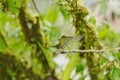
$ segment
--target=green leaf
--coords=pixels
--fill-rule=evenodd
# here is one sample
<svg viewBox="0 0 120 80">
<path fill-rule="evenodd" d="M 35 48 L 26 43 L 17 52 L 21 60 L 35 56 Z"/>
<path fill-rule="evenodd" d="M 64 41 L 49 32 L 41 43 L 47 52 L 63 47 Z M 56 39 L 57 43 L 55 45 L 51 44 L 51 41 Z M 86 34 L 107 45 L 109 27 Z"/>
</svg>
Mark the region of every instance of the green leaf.
<svg viewBox="0 0 120 80">
<path fill-rule="evenodd" d="M 86 76 L 87 75 L 83 75 L 78 79 L 81 80 L 85 80 Z"/>
<path fill-rule="evenodd" d="M 45 19 L 49 21 L 53 24 L 57 21 L 58 17 L 58 9 L 54 6 L 55 7 L 50 7 L 50 8 L 47 12 L 46 17 L 45 15 Z"/>
<path fill-rule="evenodd" d="M 90 23 L 95 24 L 96 24 L 96 20 L 94 16 L 91 16 L 88 20 Z"/>
<path fill-rule="evenodd" d="M 5 26 L 8 20 L 9 22 L 10 19 L 7 13 L 0 13 L 0 28 Z"/>
<path fill-rule="evenodd" d="M 110 80 L 120 80 L 120 70 L 115 68 L 114 66 L 110 71 L 109 78 L 110 76 Z"/>
<path fill-rule="evenodd" d="M 15 13 L 19 11 L 18 9 L 19 9 L 22 3 L 22 0 L 7 0 L 8 7 L 11 12 Z"/>
<path fill-rule="evenodd" d="M 60 10 L 62 14 L 66 21 L 67 20 L 70 18 L 68 14 L 65 10 L 60 8 Z"/>
<path fill-rule="evenodd" d="M 118 60 L 119 59 L 120 62 L 120 52 L 119 52 L 115 54 L 115 56 Z"/>
<path fill-rule="evenodd" d="M 64 71 L 63 72 L 62 76 L 62 80 L 69 80 L 70 74 L 71 74 L 73 70 L 76 66 L 80 60 L 80 56 L 79 58 L 78 53 L 76 56 L 75 54 L 67 65 Z"/>
<path fill-rule="evenodd" d="M 1 34 L 0 35 L 0 51 L 2 51 L 2 52 L 6 50 L 7 47 L 6 42 Z"/>
<path fill-rule="evenodd" d="M 80 72 L 84 70 L 84 66 L 80 63 L 78 63 L 78 65 L 76 67 L 76 72 Z"/>
<path fill-rule="evenodd" d="M 99 36 L 102 40 L 104 38 L 113 39 L 111 38 L 116 37 L 116 35 L 114 31 L 113 31 L 109 28 L 109 24 L 105 23 L 104 23 L 100 31 L 99 32 Z"/>
<path fill-rule="evenodd" d="M 100 61 L 101 65 L 105 65 L 103 64 L 106 63 L 106 58 L 102 58 Z"/>
<path fill-rule="evenodd" d="M 13 7 L 15 7 L 13 3 L 14 0 L 7 0 L 8 5 L 10 10 L 14 11 L 15 8 Z"/>
<path fill-rule="evenodd" d="M 59 28 L 55 26 L 54 27 L 50 27 L 49 31 L 50 29 L 50 31 L 48 35 L 50 36 L 50 40 L 52 45 L 56 43 L 55 42 L 59 39 L 61 33 Z"/>
</svg>

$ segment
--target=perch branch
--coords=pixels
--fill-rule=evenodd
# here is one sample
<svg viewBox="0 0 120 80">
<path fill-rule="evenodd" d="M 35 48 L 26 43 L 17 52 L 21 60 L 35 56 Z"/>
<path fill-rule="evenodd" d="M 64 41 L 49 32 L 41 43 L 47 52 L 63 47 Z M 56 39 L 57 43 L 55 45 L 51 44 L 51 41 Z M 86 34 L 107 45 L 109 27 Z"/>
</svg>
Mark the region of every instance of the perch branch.
<svg viewBox="0 0 120 80">
<path fill-rule="evenodd" d="M 120 64 L 116 62 L 116 60 L 115 59 L 111 60 L 110 60 L 107 58 L 102 54 L 100 53 L 107 51 L 111 52 L 115 51 L 117 51 L 115 52 L 120 51 L 120 47 L 116 47 L 118 48 L 107 49 L 97 50 L 65 50 L 67 51 L 63 50 L 58 50 L 60 51 L 54 53 L 58 54 L 62 54 L 71 53 L 81 53 L 79 54 L 84 53 L 98 53 L 108 61 L 109 61 L 109 63 L 113 65 L 118 69 L 120 69 Z"/>
<path fill-rule="evenodd" d="M 73 53 L 89 53 L 91 52 L 94 53 L 92 52 L 97 53 L 101 53 L 107 51 L 112 51 L 110 52 L 115 51 L 119 51 L 120 49 L 120 47 L 116 48 L 110 49 L 108 49 L 95 50 L 90 49 L 92 50 L 60 50 L 57 52 L 54 53 L 60 54 Z"/>
</svg>

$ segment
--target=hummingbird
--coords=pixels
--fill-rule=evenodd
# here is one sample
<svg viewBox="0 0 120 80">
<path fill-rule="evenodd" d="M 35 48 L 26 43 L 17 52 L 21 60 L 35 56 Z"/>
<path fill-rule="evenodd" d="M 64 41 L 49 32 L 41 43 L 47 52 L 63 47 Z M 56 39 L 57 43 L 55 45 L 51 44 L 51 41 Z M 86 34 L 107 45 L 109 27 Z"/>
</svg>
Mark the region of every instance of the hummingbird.
<svg viewBox="0 0 120 80">
<path fill-rule="evenodd" d="M 58 43 L 54 46 L 52 47 L 56 47 L 58 49 L 63 49 L 68 45 L 71 40 L 75 38 L 76 37 L 62 35 L 61 38 L 60 38 Z M 80 36 L 80 40 L 82 37 L 83 36 Z"/>
</svg>

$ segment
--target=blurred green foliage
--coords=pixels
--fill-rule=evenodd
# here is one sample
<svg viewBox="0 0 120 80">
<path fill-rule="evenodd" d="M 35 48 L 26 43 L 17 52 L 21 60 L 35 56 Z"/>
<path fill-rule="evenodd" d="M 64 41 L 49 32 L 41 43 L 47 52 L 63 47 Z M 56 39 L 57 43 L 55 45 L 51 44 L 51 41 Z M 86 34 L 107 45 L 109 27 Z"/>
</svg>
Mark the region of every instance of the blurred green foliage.
<svg viewBox="0 0 120 80">
<path fill-rule="evenodd" d="M 17 59 L 24 62 L 26 67 L 31 69 L 31 66 L 34 73 L 39 75 L 42 79 L 46 77 L 46 76 L 53 75 L 49 73 L 45 74 L 41 72 L 44 70 L 41 63 L 40 65 L 38 61 L 37 61 L 33 54 L 35 51 L 35 45 L 29 45 L 25 40 L 24 34 L 23 34 L 21 26 L 19 22 L 18 16 L 20 7 L 22 6 L 22 1 L 24 0 L 2 0 L 0 3 L 0 51 L 1 53 L 0 54 L 5 53 L 10 53 L 10 55 L 14 55 Z M 45 14 L 41 13 L 39 13 L 39 17 L 40 15 L 43 19 L 40 24 L 42 28 L 41 29 L 45 35 L 47 39 L 48 43 L 47 45 L 48 45 L 47 49 L 42 48 L 45 53 L 49 53 L 45 55 L 50 55 L 52 56 L 47 56 L 48 60 L 50 60 L 51 61 L 47 61 L 51 64 L 55 71 L 54 72 L 54 76 L 55 76 L 60 79 L 65 80 L 71 78 L 71 74 L 74 69 L 76 69 L 76 70 L 73 77 L 72 75 L 72 80 L 74 80 L 77 75 L 81 76 L 76 80 L 81 80 L 85 79 L 88 75 L 86 77 L 86 74 L 82 74 L 85 72 L 87 65 L 84 60 L 82 62 L 78 54 L 70 54 L 66 55 L 66 59 L 70 60 L 65 64 L 67 64 L 63 70 L 62 68 L 64 67 L 58 67 L 57 63 L 55 63 L 54 58 L 58 57 L 57 56 L 52 54 L 55 53 L 52 51 L 57 51 L 54 47 L 50 47 L 55 45 L 57 45 L 56 44 L 60 38 L 60 36 L 64 35 L 62 28 L 63 29 L 67 29 L 72 25 L 71 16 L 69 16 L 66 10 L 59 8 L 60 7 L 53 4 L 50 6 L 49 6 Z M 102 69 L 102 71 L 100 72 L 104 73 L 108 71 L 108 76 L 107 73 L 105 75 L 101 74 L 103 78 L 103 79 L 112 80 L 119 80 L 120 78 L 120 70 L 117 68 L 120 68 L 120 64 L 119 66 L 120 60 L 120 51 L 116 52 L 104 52 L 103 55 L 104 56 L 101 60 L 101 64 L 100 66 Z M 110 48 L 112 49 L 113 48 L 120 47 L 120 33 L 118 33 L 110 29 L 110 27 L 108 23 L 105 23 L 97 27 L 100 41 L 104 47 L 108 49 Z M 1 60 L 0 62 L 0 69 L 5 69 L 4 71 L 8 74 L 11 79 L 9 80 L 17 80 L 17 78 L 15 79 L 13 79 L 16 74 L 12 71 L 4 68 L 8 68 L 7 67 L 1 66 Z M 96 27 L 96 22 L 95 17 L 91 16 L 88 20 L 90 24 L 95 25 Z M 117 65 L 114 65 L 114 62 L 112 65 L 108 66 L 109 61 L 108 61 L 111 56 L 114 58 L 115 58 L 115 64 Z M 106 6 L 107 2 L 103 3 L 104 1 L 102 0 L 101 4 L 103 11 L 101 12 L 104 12 L 107 7 Z M 71 48 L 72 47 L 76 44 L 80 44 L 76 41 L 72 41 L 68 44 L 72 44 Z M 28 4 L 32 6 L 34 6 L 30 0 L 28 0 Z M 69 35 L 71 35 L 71 33 L 65 32 Z M 12 64 L 10 61 L 8 66 Z M 64 24 L 66 21 L 67 25 Z M 33 7 L 29 8 L 28 9 L 28 10 L 32 8 Z M 31 79 L 27 79 L 25 80 L 29 80 Z M 70 30 L 73 31 L 74 33 L 74 30 Z M 36 14 L 36 13 L 37 12 L 33 13 Z M 8 75 L 4 76 L 7 77 L 7 76 Z M 61 61 L 60 59 L 59 62 Z M 0 73 L 1 75 L 1 70 Z M 52 57 L 52 61 L 51 59 Z M 1 76 L 0 78 L 1 80 Z"/>
</svg>

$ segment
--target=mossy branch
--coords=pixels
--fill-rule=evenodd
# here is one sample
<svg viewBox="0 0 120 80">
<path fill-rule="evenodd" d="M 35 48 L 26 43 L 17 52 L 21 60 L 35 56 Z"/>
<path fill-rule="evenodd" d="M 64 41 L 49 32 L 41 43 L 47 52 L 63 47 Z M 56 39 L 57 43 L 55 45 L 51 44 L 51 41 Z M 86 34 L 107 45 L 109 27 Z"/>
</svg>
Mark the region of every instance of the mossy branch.
<svg viewBox="0 0 120 80">
<path fill-rule="evenodd" d="M 27 4 L 26 0 L 23 0 L 23 4 L 21 8 L 20 7 L 19 17 L 18 15 L 22 29 L 23 32 L 27 43 L 31 45 L 34 45 L 35 47 L 35 51 L 32 56 L 34 55 L 37 59 L 40 64 L 41 62 L 44 69 L 44 71 L 43 69 L 44 73 L 52 74 L 52 70 L 47 60 L 46 54 L 44 50 L 43 51 L 43 47 L 45 49 L 49 48 L 47 47 L 47 43 L 46 38 L 42 32 L 42 31 L 39 21 L 39 17 L 31 18 L 27 12 Z"/>
<path fill-rule="evenodd" d="M 40 75 L 39 75 L 35 73 L 34 72 L 32 68 L 27 68 L 27 64 L 24 60 L 20 60 L 16 59 L 17 58 L 9 53 L 4 53 L 0 52 L 0 79 L 9 80 L 13 80 L 14 79 L 19 80 L 23 80 L 27 79 L 32 80 L 41 80 Z"/>
<path fill-rule="evenodd" d="M 97 31 L 95 27 L 96 26 L 91 26 L 87 20 L 86 21 L 86 17 L 89 13 L 89 12 L 87 8 L 79 4 L 78 3 L 79 0 L 62 0 L 68 4 L 67 6 L 63 4 L 65 6 L 66 6 L 67 11 L 71 14 L 69 15 L 72 15 L 73 21 L 73 23 L 76 29 L 76 35 L 78 36 L 82 35 L 83 37 L 79 42 L 81 45 L 79 47 L 80 50 L 77 52 L 86 52 L 86 50 L 90 50 L 92 46 L 93 51 L 95 49 L 99 49 L 97 50 L 101 49 L 101 45 L 99 43 L 99 39 L 96 33 L 97 33 Z M 81 59 L 82 58 L 85 57 L 87 61 L 88 68 L 91 79 L 92 80 L 99 80 L 100 66 L 99 61 L 101 56 L 98 54 L 93 54 L 96 52 L 94 51 L 95 52 L 91 51 L 89 52 L 88 52 L 85 54 L 80 54 Z M 61 52 L 64 53 L 64 52 L 65 51 Z"/>
</svg>

